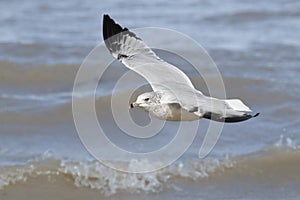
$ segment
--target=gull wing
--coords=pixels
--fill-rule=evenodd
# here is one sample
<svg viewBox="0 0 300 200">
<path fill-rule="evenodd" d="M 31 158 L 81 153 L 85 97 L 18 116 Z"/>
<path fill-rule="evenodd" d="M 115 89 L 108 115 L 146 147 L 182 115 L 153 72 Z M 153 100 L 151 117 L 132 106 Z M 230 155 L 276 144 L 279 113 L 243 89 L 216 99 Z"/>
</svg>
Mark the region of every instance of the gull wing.
<svg viewBox="0 0 300 200">
<path fill-rule="evenodd" d="M 172 91 L 176 91 L 180 88 L 182 92 L 182 90 L 189 92 L 193 92 L 195 90 L 192 83 L 185 73 L 176 67 L 158 57 L 143 41 L 132 32 L 127 29 L 128 28 L 123 28 L 107 15 L 104 15 L 103 20 L 103 35 L 106 46 L 112 55 L 127 67 L 132 70 L 136 72 L 145 78 L 150 84 L 152 88 L 155 92 L 165 90 Z"/>
</svg>

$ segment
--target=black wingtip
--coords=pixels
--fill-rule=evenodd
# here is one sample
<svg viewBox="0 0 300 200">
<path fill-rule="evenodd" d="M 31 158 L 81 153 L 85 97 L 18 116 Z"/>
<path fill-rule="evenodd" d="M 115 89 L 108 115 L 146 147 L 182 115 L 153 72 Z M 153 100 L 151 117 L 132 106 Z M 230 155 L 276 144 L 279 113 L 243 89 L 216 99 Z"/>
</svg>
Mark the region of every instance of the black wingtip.
<svg viewBox="0 0 300 200">
<path fill-rule="evenodd" d="M 260 113 L 256 113 L 256 114 L 251 117 L 256 117 L 260 115 Z"/>
<path fill-rule="evenodd" d="M 210 112 L 208 112 L 204 114 L 203 117 L 204 118 L 216 121 L 229 123 L 240 122 L 250 119 L 254 117 L 256 117 L 261 113 L 256 113 L 255 115 L 245 114 L 241 116 L 237 116 L 223 117 L 219 114 L 215 114 Z"/>
<path fill-rule="evenodd" d="M 137 39 L 141 39 L 134 34 L 134 33 L 129 31 L 128 28 L 124 27 L 124 28 L 113 20 L 108 14 L 104 14 L 103 17 L 103 37 L 104 41 L 105 41 L 111 37 L 115 35 L 122 33 L 120 32 L 125 32 L 129 35 L 136 38 Z"/>
<path fill-rule="evenodd" d="M 126 28 L 124 29 L 111 18 L 108 14 L 104 14 L 103 17 L 103 39 L 106 40 L 111 37 L 122 32 L 127 30 Z"/>
<path fill-rule="evenodd" d="M 242 116 L 235 117 L 231 117 L 225 118 L 225 122 L 229 122 L 230 123 L 235 122 L 239 122 L 243 121 L 259 116 L 260 113 L 256 113 L 255 115 L 246 114 Z"/>
</svg>

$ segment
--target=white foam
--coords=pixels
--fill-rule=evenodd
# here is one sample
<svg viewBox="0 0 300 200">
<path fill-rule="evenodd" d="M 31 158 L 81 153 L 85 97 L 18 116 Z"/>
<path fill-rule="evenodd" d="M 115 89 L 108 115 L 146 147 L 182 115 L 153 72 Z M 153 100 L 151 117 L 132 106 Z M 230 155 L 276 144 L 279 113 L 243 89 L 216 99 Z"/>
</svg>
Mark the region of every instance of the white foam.
<svg viewBox="0 0 300 200">
<path fill-rule="evenodd" d="M 299 147 L 296 142 L 296 141 L 289 137 L 285 137 L 284 135 L 280 135 L 280 139 L 273 145 L 276 147 L 288 147 L 294 149 L 298 149 Z"/>
<path fill-rule="evenodd" d="M 5 186 L 14 184 L 20 182 L 25 182 L 29 177 L 32 178 L 45 175 L 50 176 L 60 176 L 67 177 L 71 176 L 74 182 L 73 184 L 78 187 L 86 187 L 97 190 L 108 197 L 120 191 L 124 191 L 132 193 L 138 193 L 145 192 L 156 193 L 162 191 L 164 187 L 176 190 L 181 190 L 172 185 L 171 179 L 184 177 L 185 178 L 195 180 L 210 176 L 212 174 L 217 171 L 222 171 L 233 166 L 233 162 L 229 159 L 219 160 L 214 160 L 202 162 L 196 161 L 190 161 L 185 163 L 181 162 L 151 173 L 145 173 L 141 174 L 120 172 L 110 168 L 97 161 L 89 162 L 76 162 L 60 160 L 52 157 L 52 152 L 48 151 L 42 155 L 40 159 L 35 159 L 29 163 L 23 166 L 13 166 L 6 169 L 0 168 L 0 182 L 0 189 Z M 139 161 L 134 159 L 131 163 L 119 163 L 120 165 L 124 165 L 129 167 L 142 167 L 146 168 L 152 164 L 145 160 Z"/>
</svg>

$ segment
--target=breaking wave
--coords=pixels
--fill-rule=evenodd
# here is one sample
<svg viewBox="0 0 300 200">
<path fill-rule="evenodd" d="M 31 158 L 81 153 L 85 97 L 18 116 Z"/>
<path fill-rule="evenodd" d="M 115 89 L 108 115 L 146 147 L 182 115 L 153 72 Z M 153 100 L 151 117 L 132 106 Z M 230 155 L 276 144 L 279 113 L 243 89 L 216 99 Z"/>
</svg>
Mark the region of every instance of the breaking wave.
<svg viewBox="0 0 300 200">
<path fill-rule="evenodd" d="M 298 167 L 300 163 L 300 153 L 299 148 L 291 138 L 285 138 L 282 136 L 275 144 L 263 150 L 251 155 L 230 158 L 226 157 L 222 159 L 200 160 L 193 160 L 185 162 L 180 161 L 160 170 L 153 172 L 140 174 L 120 172 L 107 167 L 98 161 L 70 161 L 56 158 L 49 152 L 44 153 L 41 157 L 33 159 L 25 165 L 13 166 L 8 166 L 0 168 L 0 188 L 4 188 L 8 186 L 12 186 L 21 182 L 26 184 L 27 180 L 37 179 L 40 177 L 59 178 L 72 181 L 70 183 L 78 187 L 90 188 L 98 191 L 105 196 L 109 196 L 115 194 L 120 191 L 126 191 L 132 193 L 148 192 L 155 193 L 162 191 L 166 188 L 176 190 L 181 189 L 174 186 L 174 183 L 179 183 L 183 181 L 205 181 L 211 179 L 230 179 L 235 177 L 250 176 L 260 180 L 262 174 L 267 177 L 271 177 L 267 181 L 284 181 L 283 175 L 280 171 L 285 171 L 284 177 L 299 180 L 300 176 Z M 146 168 L 150 163 L 146 160 L 133 160 L 128 163 L 119 162 L 118 164 L 130 168 L 142 167 Z"/>
</svg>

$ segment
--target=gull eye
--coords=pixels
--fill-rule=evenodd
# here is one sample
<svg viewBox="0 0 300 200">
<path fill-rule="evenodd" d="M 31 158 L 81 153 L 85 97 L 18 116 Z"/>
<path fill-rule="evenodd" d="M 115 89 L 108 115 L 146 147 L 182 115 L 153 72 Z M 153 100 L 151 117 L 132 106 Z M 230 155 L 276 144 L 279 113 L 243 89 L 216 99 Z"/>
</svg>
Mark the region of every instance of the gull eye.
<svg viewBox="0 0 300 200">
<path fill-rule="evenodd" d="M 150 100 L 150 98 L 146 98 L 143 100 L 148 101 Z"/>
</svg>

